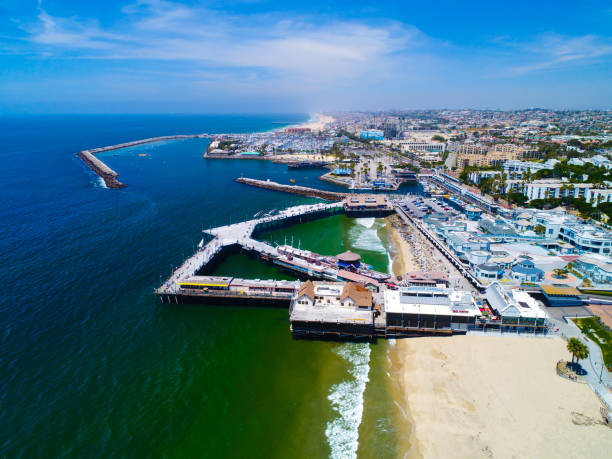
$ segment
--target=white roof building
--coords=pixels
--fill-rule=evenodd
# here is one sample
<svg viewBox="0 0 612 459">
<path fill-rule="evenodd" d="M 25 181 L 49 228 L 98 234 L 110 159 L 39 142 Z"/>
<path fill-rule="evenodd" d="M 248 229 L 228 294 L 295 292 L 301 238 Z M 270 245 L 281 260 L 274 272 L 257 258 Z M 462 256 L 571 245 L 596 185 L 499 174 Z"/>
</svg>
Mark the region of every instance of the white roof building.
<svg viewBox="0 0 612 459">
<path fill-rule="evenodd" d="M 491 307 L 499 314 L 501 318 L 519 318 L 544 319 L 548 316 L 545 311 L 538 302 L 526 292 L 517 289 L 509 290 L 504 290 L 499 283 L 495 282 L 487 286 L 486 293 L 487 301 Z"/>
</svg>

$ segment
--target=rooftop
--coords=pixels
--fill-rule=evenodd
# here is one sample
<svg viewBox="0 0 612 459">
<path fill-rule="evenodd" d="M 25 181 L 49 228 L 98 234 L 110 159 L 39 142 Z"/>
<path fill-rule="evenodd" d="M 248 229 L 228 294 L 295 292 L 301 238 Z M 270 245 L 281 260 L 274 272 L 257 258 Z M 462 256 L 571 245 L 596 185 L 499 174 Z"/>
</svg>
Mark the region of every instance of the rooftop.
<svg viewBox="0 0 612 459">
<path fill-rule="evenodd" d="M 574 287 L 566 285 L 558 284 L 542 284 L 538 286 L 546 295 L 553 296 L 582 296 L 582 293 Z"/>
<path fill-rule="evenodd" d="M 385 307 L 386 313 L 418 314 L 422 314 L 454 316 L 480 316 L 481 312 L 476 305 L 470 292 L 439 288 L 408 287 L 395 290 L 388 290 L 384 291 Z"/>
</svg>

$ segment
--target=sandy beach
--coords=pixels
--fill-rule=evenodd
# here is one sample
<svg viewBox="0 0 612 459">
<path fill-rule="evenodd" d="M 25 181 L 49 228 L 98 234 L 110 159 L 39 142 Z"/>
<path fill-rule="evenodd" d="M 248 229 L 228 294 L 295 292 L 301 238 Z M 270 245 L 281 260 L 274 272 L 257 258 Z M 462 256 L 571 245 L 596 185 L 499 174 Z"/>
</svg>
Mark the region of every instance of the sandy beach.
<svg viewBox="0 0 612 459">
<path fill-rule="evenodd" d="M 393 254 L 393 272 L 396 276 L 403 275 L 407 272 L 416 271 L 431 272 L 436 271 L 447 275 L 451 287 L 466 290 L 473 290 L 473 288 L 461 274 L 414 226 L 404 224 L 396 215 L 387 219 Z"/>
<path fill-rule="evenodd" d="M 601 424 L 600 402 L 587 385 L 561 379 L 555 372 L 555 362 L 568 357 L 564 341 L 557 338 L 533 338 L 485 336 L 455 336 L 451 337 L 423 337 L 399 340 L 390 349 L 391 375 L 399 402 L 413 423 L 412 432 L 407 432 L 399 445 L 407 449 L 397 452 L 403 457 L 446 458 L 466 458 L 489 457 L 512 458 L 530 457 L 537 458 L 551 457 L 601 458 L 608 457 L 612 448 L 612 429 Z"/>
<path fill-rule="evenodd" d="M 393 275 L 402 276 L 409 272 L 419 270 L 420 267 L 414 255 L 413 249 L 409 243 L 402 237 L 400 233 L 390 220 L 387 220 L 387 226 L 389 234 L 391 238 L 392 259 L 393 257 L 392 266 Z"/>
<path fill-rule="evenodd" d="M 336 120 L 330 116 L 317 113 L 314 115 L 315 119 L 302 124 L 297 125 L 291 127 L 300 128 L 308 128 L 314 132 L 318 132 L 324 129 L 326 125 L 331 123 Z"/>
</svg>

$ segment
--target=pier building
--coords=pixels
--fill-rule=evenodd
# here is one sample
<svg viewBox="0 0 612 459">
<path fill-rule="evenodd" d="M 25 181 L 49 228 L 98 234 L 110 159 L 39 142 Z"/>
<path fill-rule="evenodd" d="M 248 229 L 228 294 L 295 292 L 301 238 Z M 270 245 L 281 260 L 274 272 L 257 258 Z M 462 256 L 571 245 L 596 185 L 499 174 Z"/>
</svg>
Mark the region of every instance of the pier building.
<svg viewBox="0 0 612 459">
<path fill-rule="evenodd" d="M 401 287 L 397 290 L 387 289 L 384 293 L 384 303 L 386 318 L 386 336 L 412 332 L 416 333 L 421 332 L 448 334 L 455 332 L 465 332 L 469 329 L 475 327 L 477 319 L 482 317 L 482 313 L 477 306 L 471 292 L 442 288 L 420 287 Z"/>
<path fill-rule="evenodd" d="M 374 336 L 374 303 L 372 293 L 358 284 L 350 282 L 344 283 L 315 282 L 307 281 L 301 287 L 291 302 L 290 311 L 290 328 L 293 334 L 299 336 L 325 336 L 358 338 L 370 338 Z"/>
</svg>

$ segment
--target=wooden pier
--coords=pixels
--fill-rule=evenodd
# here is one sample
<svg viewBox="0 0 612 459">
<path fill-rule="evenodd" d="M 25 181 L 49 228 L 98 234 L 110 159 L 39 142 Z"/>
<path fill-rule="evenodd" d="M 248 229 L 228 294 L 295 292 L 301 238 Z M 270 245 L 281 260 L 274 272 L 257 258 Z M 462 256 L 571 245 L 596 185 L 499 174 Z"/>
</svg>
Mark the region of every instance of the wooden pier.
<svg viewBox="0 0 612 459">
<path fill-rule="evenodd" d="M 277 227 L 332 215 L 344 212 L 342 202 L 295 206 L 281 211 L 278 214 L 210 229 L 204 231 L 211 240 L 201 247 L 179 267 L 172 272 L 171 276 L 154 292 L 167 300 L 174 295 L 186 296 L 186 292 L 182 292 L 180 285 L 184 280 L 197 275 L 201 271 L 223 250 L 233 246 L 237 246 L 247 251 L 252 252 L 265 259 L 272 260 L 282 258 L 277 248 L 267 243 L 255 239 L 254 236 L 259 233 Z"/>
</svg>

